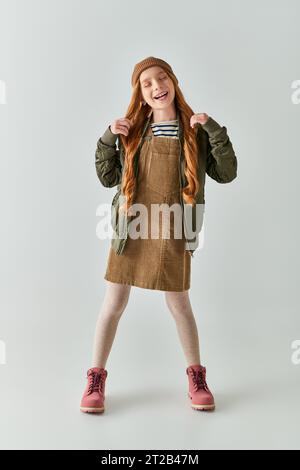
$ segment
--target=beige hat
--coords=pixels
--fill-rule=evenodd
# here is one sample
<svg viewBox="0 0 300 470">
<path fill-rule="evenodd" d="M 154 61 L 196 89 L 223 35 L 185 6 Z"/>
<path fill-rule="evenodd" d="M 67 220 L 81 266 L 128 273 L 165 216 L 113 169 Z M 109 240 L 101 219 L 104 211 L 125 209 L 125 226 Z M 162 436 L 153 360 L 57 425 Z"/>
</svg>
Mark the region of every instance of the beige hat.
<svg viewBox="0 0 300 470">
<path fill-rule="evenodd" d="M 140 74 L 146 69 L 153 66 L 159 66 L 175 75 L 170 65 L 162 59 L 151 56 L 149 56 L 141 61 L 135 65 L 132 75 L 131 82 L 133 88 L 139 78 Z M 176 76 L 175 77 L 178 84 L 178 80 Z"/>
</svg>

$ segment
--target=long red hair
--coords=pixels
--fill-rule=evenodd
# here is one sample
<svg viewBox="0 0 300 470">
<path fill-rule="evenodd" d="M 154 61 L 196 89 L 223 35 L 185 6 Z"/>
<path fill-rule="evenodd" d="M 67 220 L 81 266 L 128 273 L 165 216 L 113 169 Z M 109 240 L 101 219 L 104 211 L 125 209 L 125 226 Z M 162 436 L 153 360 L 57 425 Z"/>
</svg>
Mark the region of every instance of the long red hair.
<svg viewBox="0 0 300 470">
<path fill-rule="evenodd" d="M 125 150 L 125 164 L 124 175 L 122 183 L 122 193 L 126 197 L 125 204 L 119 208 L 128 210 L 134 202 L 134 197 L 136 181 L 133 162 L 136 151 L 138 147 L 144 125 L 152 108 L 147 104 L 142 104 L 143 99 L 139 79 L 133 89 L 131 99 L 125 117 L 131 121 L 131 125 L 128 136 L 120 134 L 121 141 Z M 197 176 L 198 156 L 198 149 L 196 136 L 197 128 L 197 123 L 192 129 L 190 125 L 190 118 L 194 113 L 190 106 L 187 104 L 174 76 L 171 72 L 166 72 L 173 82 L 175 90 L 175 98 L 174 96 L 175 105 L 182 123 L 183 133 L 183 148 L 185 159 L 185 174 L 187 182 L 186 186 L 182 188 L 182 196 L 185 202 L 194 205 L 196 202 L 196 197 L 199 187 L 199 182 Z"/>
</svg>

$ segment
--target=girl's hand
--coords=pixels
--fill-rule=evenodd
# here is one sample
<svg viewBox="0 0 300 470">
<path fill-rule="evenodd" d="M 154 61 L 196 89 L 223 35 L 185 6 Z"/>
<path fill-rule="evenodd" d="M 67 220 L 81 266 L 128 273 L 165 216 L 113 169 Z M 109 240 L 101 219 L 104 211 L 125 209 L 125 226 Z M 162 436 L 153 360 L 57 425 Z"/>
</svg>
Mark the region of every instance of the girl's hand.
<svg viewBox="0 0 300 470">
<path fill-rule="evenodd" d="M 115 134 L 121 134 L 127 136 L 128 136 L 130 127 L 131 127 L 131 123 L 129 119 L 127 118 L 120 118 L 118 119 L 117 119 L 109 126 L 112 133 Z"/>
<path fill-rule="evenodd" d="M 190 123 L 190 124 L 193 129 L 196 123 L 205 124 L 209 118 L 209 116 L 205 113 L 198 113 L 191 116 Z"/>
</svg>

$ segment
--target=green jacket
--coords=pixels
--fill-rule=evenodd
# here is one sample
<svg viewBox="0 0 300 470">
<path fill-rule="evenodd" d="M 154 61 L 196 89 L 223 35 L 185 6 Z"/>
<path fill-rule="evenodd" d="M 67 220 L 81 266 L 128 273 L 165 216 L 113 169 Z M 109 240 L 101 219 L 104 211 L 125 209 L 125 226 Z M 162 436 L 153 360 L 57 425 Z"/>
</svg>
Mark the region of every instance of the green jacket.
<svg viewBox="0 0 300 470">
<path fill-rule="evenodd" d="M 209 117 L 205 125 L 197 125 L 197 142 L 200 156 L 198 168 L 199 190 L 196 196 L 196 206 L 187 205 L 181 195 L 181 202 L 184 218 L 186 231 L 185 233 L 186 247 L 192 256 L 199 243 L 199 234 L 203 224 L 203 218 L 205 203 L 204 193 L 205 179 L 206 174 L 219 183 L 229 183 L 237 177 L 237 159 L 225 126 L 220 126 L 213 118 Z M 105 132 L 98 140 L 95 155 L 95 164 L 98 177 L 103 186 L 110 188 L 117 185 L 117 190 L 111 203 L 112 215 L 111 221 L 115 236 L 111 239 L 111 245 L 117 254 L 122 254 L 127 238 L 128 226 L 133 216 L 129 216 L 120 223 L 117 211 L 121 201 L 126 201 L 121 193 L 121 184 L 124 166 L 124 148 L 118 134 L 113 134 L 108 126 Z M 185 159 L 183 149 L 183 132 L 182 123 L 177 111 L 179 127 L 178 135 L 180 144 L 180 153 L 179 164 L 181 179 L 181 188 L 187 184 L 184 172 Z M 136 176 L 138 171 L 138 159 L 141 147 L 146 137 L 145 134 L 150 124 L 151 112 L 146 119 L 134 160 L 134 167 Z M 192 230 L 197 234 L 191 238 L 187 237 L 189 233 L 187 220 L 192 221 Z M 120 235 L 120 227 L 123 223 L 122 230 L 127 230 Z"/>
</svg>

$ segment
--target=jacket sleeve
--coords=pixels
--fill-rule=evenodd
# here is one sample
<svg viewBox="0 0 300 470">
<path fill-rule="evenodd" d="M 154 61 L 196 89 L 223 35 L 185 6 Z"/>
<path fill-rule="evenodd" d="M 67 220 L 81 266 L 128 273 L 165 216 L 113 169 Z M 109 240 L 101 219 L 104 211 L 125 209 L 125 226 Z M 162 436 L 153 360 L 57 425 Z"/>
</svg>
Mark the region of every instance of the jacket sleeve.
<svg viewBox="0 0 300 470">
<path fill-rule="evenodd" d="M 220 183 L 228 183 L 235 179 L 237 175 L 237 159 L 231 142 L 227 133 L 227 129 L 225 126 L 221 126 L 212 118 L 210 116 L 206 123 L 202 127 L 205 131 L 207 142 L 206 172 L 211 178 Z"/>
<path fill-rule="evenodd" d="M 102 136 L 98 139 L 95 155 L 95 162 L 96 172 L 99 179 L 103 186 L 108 187 L 113 187 L 121 183 L 122 171 L 122 166 L 120 160 L 120 152 L 116 145 L 116 141 L 119 135 L 111 133 L 110 126 L 108 127 Z"/>
</svg>

